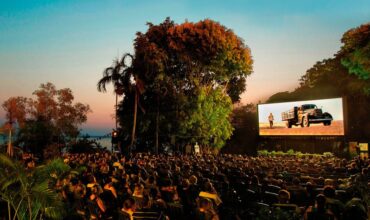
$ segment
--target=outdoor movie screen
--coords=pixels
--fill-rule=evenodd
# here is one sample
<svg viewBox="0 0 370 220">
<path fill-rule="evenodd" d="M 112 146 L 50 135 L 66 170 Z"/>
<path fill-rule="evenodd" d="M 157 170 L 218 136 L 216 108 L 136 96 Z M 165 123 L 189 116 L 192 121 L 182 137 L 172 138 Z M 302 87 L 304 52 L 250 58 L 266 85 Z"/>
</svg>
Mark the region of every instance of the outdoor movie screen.
<svg viewBox="0 0 370 220">
<path fill-rule="evenodd" d="M 343 104 L 342 98 L 335 98 L 331 99 L 327 99 L 303 101 L 290 102 L 267 104 L 259 104 L 258 107 L 259 131 L 259 135 L 330 135 L 336 136 L 340 135 L 344 135 L 344 127 Z"/>
</svg>

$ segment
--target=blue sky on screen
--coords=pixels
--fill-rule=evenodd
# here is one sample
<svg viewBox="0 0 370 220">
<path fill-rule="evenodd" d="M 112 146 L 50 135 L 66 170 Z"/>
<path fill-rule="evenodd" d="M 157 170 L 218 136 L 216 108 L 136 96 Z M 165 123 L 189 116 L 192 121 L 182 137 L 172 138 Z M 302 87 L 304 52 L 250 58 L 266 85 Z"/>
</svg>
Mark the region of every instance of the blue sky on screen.
<svg viewBox="0 0 370 220">
<path fill-rule="evenodd" d="M 323 112 L 327 112 L 332 115 L 334 120 L 343 120 L 343 102 L 342 98 L 336 98 L 332 99 L 310 100 L 306 101 L 288 102 L 280 103 L 266 104 L 262 104 L 258 105 L 258 117 L 260 123 L 268 123 L 268 116 L 271 112 L 274 116 L 275 122 L 280 122 L 282 121 L 281 117 L 281 113 L 288 110 L 293 108 L 294 106 L 298 106 L 304 104 L 315 104 L 318 108 L 322 108 Z"/>
</svg>

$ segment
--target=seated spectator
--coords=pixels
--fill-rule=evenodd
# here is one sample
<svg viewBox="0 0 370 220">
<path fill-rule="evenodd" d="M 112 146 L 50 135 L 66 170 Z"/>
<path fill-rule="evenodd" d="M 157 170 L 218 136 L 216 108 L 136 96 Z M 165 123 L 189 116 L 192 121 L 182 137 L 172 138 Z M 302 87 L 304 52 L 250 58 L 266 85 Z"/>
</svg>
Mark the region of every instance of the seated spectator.
<svg viewBox="0 0 370 220">
<path fill-rule="evenodd" d="M 268 218 L 283 213 L 293 214 L 294 219 L 303 217 L 297 206 L 308 209 L 304 216 L 307 219 L 367 219 L 367 206 L 363 201 L 361 194 L 356 193 L 351 201 L 343 208 L 343 204 L 349 200 L 353 189 L 362 189 L 361 193 L 366 193 L 369 175 L 368 170 L 370 163 L 368 158 L 361 160 L 357 158 L 350 160 L 344 160 L 334 157 L 299 157 L 282 155 L 278 156 L 262 156 L 254 157 L 243 155 L 200 155 L 196 157 L 191 155 L 167 155 L 133 154 L 128 157 L 118 154 L 112 154 L 108 152 L 85 154 L 64 154 L 63 158 L 65 163 L 77 171 L 63 177 L 53 176 L 56 180 L 54 184 L 55 190 L 63 196 L 63 201 L 71 214 L 70 219 L 78 213 L 80 217 L 87 219 L 117 219 L 154 218 L 167 215 L 172 219 L 180 220 L 201 218 L 202 219 L 230 219 L 230 213 L 240 219 L 251 219 L 255 216 Z M 25 157 L 25 168 L 32 157 Z M 119 204 L 126 204 L 122 210 L 118 209 Z M 339 191 L 335 190 L 334 186 L 338 187 Z M 263 208 L 267 212 L 260 212 Z M 320 193 L 324 194 L 315 198 Z"/>
<path fill-rule="evenodd" d="M 314 185 L 310 182 L 307 182 L 306 185 L 306 189 L 305 187 L 306 191 L 305 190 L 306 194 L 306 198 L 305 205 L 306 208 L 310 206 L 313 206 L 315 203 L 315 195 L 316 197 L 315 193 L 314 189 L 315 189 Z"/>
<path fill-rule="evenodd" d="M 92 186 L 88 191 L 88 195 L 87 193 L 88 198 L 87 205 L 89 213 L 89 218 L 92 219 L 101 219 L 103 215 L 106 210 L 106 208 L 103 202 L 99 196 L 98 187 L 96 186 Z"/>
<path fill-rule="evenodd" d="M 134 190 L 132 196 L 135 200 L 137 208 L 141 208 L 142 206 L 143 195 L 144 191 L 144 187 L 141 183 L 137 182 L 135 185 Z"/>
<path fill-rule="evenodd" d="M 363 220 L 368 219 L 367 212 L 367 208 L 366 203 L 362 200 L 361 196 L 357 191 L 356 193 L 355 191 L 354 196 L 351 200 L 347 202 L 344 208 L 344 218 L 342 219 L 349 219 Z"/>
<path fill-rule="evenodd" d="M 212 201 L 208 199 L 204 198 L 201 198 L 199 201 L 198 210 L 197 208 L 196 216 L 196 220 L 219 220 L 219 217 L 215 211 L 212 206 Z"/>
<path fill-rule="evenodd" d="M 286 190 L 280 190 L 278 194 L 278 199 L 280 204 L 288 204 L 290 200 L 290 193 Z"/>
<path fill-rule="evenodd" d="M 326 207 L 331 210 L 337 219 L 340 219 L 342 215 L 344 208 L 344 204 L 340 201 L 337 199 L 335 199 L 335 190 L 332 186 L 328 185 L 324 187 L 323 194 L 325 195 L 326 199 Z"/>
<path fill-rule="evenodd" d="M 280 190 L 278 194 L 278 203 L 273 204 L 273 207 L 276 208 L 286 211 L 291 212 L 300 213 L 301 211 L 297 205 L 295 204 L 291 204 L 290 201 L 290 193 L 286 190 Z"/>
<path fill-rule="evenodd" d="M 205 185 L 205 191 L 201 191 L 199 194 L 199 198 L 200 197 L 211 199 L 212 202 L 217 206 L 219 206 L 222 202 L 222 201 L 218 195 L 217 191 L 214 188 L 211 182 L 206 182 Z"/>
<path fill-rule="evenodd" d="M 316 202 L 314 207 L 310 206 L 306 211 L 304 218 L 306 220 L 334 220 L 336 219 L 334 215 L 330 210 L 326 208 L 326 199 L 324 195 L 322 194 L 320 194 L 316 196 Z"/>
<path fill-rule="evenodd" d="M 122 208 L 120 213 L 119 214 L 119 220 L 134 220 L 133 215 L 136 210 L 136 206 L 135 201 L 133 198 L 129 198 L 125 200 L 123 204 L 123 208 Z"/>
</svg>

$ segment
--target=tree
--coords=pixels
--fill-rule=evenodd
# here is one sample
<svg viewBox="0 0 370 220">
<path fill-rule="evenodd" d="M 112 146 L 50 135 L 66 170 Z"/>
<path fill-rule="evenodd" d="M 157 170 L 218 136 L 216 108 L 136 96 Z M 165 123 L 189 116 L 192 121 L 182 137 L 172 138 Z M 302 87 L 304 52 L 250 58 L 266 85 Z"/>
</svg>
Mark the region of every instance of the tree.
<svg viewBox="0 0 370 220">
<path fill-rule="evenodd" d="M 341 40 L 343 44 L 337 56 L 342 56 L 341 61 L 343 65 L 347 68 L 349 73 L 355 75 L 366 83 L 363 90 L 366 95 L 370 95 L 370 23 L 367 23 L 355 28 L 351 29 L 344 34 Z"/>
<path fill-rule="evenodd" d="M 14 123 L 17 123 L 19 127 L 23 127 L 25 123 L 27 114 L 29 113 L 29 109 L 26 108 L 29 106 L 30 101 L 31 100 L 24 97 L 11 97 L 2 104 L 2 106 L 6 113 L 6 121 Z"/>
<path fill-rule="evenodd" d="M 69 171 L 70 167 L 64 163 L 61 159 L 54 160 L 45 165 L 39 166 L 33 169 L 27 169 L 18 161 L 12 160 L 8 157 L 4 155 L 0 155 L 0 200 L 7 202 L 8 214 L 8 219 L 30 220 L 45 217 L 51 219 L 61 219 L 64 212 L 64 207 L 61 196 L 55 191 L 56 178 Z"/>
<path fill-rule="evenodd" d="M 257 109 L 256 105 L 252 103 L 238 107 L 235 107 L 231 115 L 231 123 L 234 129 L 233 134 L 227 142 L 225 146 L 222 150 L 223 153 L 240 153 L 251 155 L 256 155 L 257 151 L 258 141 L 258 120 Z"/>
<path fill-rule="evenodd" d="M 148 22 L 148 30 L 144 33 L 138 32 L 134 44 L 134 58 L 132 62 L 132 66 L 135 78 L 140 79 L 145 87 L 145 94 L 142 94 L 141 101 L 142 113 L 138 125 L 140 134 L 148 130 L 155 131 L 154 143 L 158 143 L 160 137 L 163 141 L 171 136 L 184 136 L 180 130 L 186 130 L 190 133 L 196 133 L 180 127 L 193 112 L 185 107 L 191 103 L 198 101 L 197 97 L 202 96 L 201 91 L 206 88 L 213 90 L 210 94 L 218 90 L 223 91 L 232 102 L 239 101 L 240 95 L 245 89 L 246 78 L 252 71 L 252 60 L 249 48 L 229 29 L 216 22 L 208 19 L 194 23 L 188 22 L 176 24 L 168 18 L 158 26 Z M 128 94 L 120 104 L 119 112 L 120 124 L 124 131 L 128 123 L 126 115 L 136 114 L 130 110 L 136 99 L 133 95 Z M 216 140 L 219 136 L 208 138 Z M 210 128 L 210 123 L 203 128 Z M 159 135 L 160 132 L 168 135 Z M 211 122 L 202 121 L 206 124 Z M 225 119 L 229 117 L 224 114 Z M 233 132 L 230 129 L 227 133 Z"/>
<path fill-rule="evenodd" d="M 103 76 L 99 81 L 97 85 L 97 88 L 99 92 L 106 92 L 106 85 L 112 83 L 114 88 L 114 92 L 116 96 L 115 111 L 116 112 L 117 112 L 118 104 L 118 96 L 122 96 L 129 89 L 131 82 L 130 84 L 129 80 L 131 77 L 132 71 L 127 71 L 131 69 L 126 65 L 125 61 L 128 57 L 132 59 L 132 55 L 128 54 L 124 54 L 124 55 L 121 60 L 115 59 L 112 66 L 107 68 L 103 70 Z M 116 130 L 117 128 L 117 114 L 116 116 Z"/>
<path fill-rule="evenodd" d="M 87 120 L 87 114 L 91 111 L 89 106 L 81 103 L 73 103 L 74 97 L 72 91 L 67 88 L 58 90 L 52 83 L 40 84 L 40 88 L 32 93 L 37 97 L 35 99 L 20 97 L 12 97 L 5 101 L 2 106 L 7 113 L 8 119 L 18 123 L 19 131 L 17 140 L 19 144 L 22 144 L 34 152 L 41 153 L 44 148 L 52 143 L 61 144 L 68 142 L 78 136 L 79 132 L 78 126 Z"/>
<path fill-rule="evenodd" d="M 219 150 L 224 146 L 226 140 L 230 138 L 233 128 L 230 122 L 229 118 L 232 111 L 231 98 L 224 93 L 221 89 L 214 90 L 209 87 L 201 87 L 197 96 L 192 97 L 190 101 L 186 105 L 189 110 L 184 119 L 181 121 L 179 134 L 184 136 L 192 142 L 198 141 L 202 145 L 208 147 L 213 147 Z"/>
<path fill-rule="evenodd" d="M 43 156 L 43 151 L 46 147 L 50 146 L 54 143 L 58 143 L 58 138 L 54 138 L 57 134 L 54 133 L 58 130 L 54 126 L 51 121 L 44 118 L 40 116 L 40 117 L 36 118 L 28 119 L 24 127 L 19 130 L 17 137 L 16 143 L 24 145 L 23 149 L 34 153 L 40 156 Z"/>
<path fill-rule="evenodd" d="M 7 121 L 4 126 L 8 131 L 8 142 L 7 153 L 9 156 L 13 156 L 12 136 L 13 124 L 17 122 L 19 127 L 23 127 L 26 119 L 27 109 L 27 103 L 30 101 L 26 98 L 22 97 L 12 97 L 5 101 L 2 105 L 2 106 L 6 113 L 6 117 Z"/>
<path fill-rule="evenodd" d="M 299 100 L 310 100 L 323 98 L 346 97 L 346 104 L 348 107 L 346 113 L 348 125 L 348 137 L 357 140 L 362 140 L 366 141 L 366 137 L 370 137 L 370 121 L 367 115 L 370 110 L 370 102 L 368 90 L 370 85 L 370 82 L 368 78 L 370 69 L 368 65 L 370 62 L 370 57 L 367 51 L 369 46 L 370 38 L 369 30 L 370 25 L 366 24 L 354 29 L 349 30 L 343 35 L 342 40 L 343 45 L 334 58 L 325 59 L 318 62 L 309 69 L 306 72 L 300 79 L 300 86 L 291 92 L 282 92 L 272 95 L 266 102 L 296 101 Z"/>
<path fill-rule="evenodd" d="M 149 29 L 145 34 L 138 32 L 135 41 L 135 58 L 133 61 L 134 68 L 140 79 L 161 85 L 171 91 L 179 93 L 184 93 L 199 86 L 226 87 L 229 95 L 234 103 L 240 99 L 240 95 L 245 89 L 245 82 L 246 78 L 252 71 L 252 60 L 249 48 L 245 45 L 241 39 L 234 34 L 232 30 L 228 29 L 217 22 L 208 19 L 195 23 L 187 22 L 177 25 L 168 18 L 162 24 L 156 25 L 148 23 Z"/>
<path fill-rule="evenodd" d="M 124 95 L 126 96 L 134 91 L 135 96 L 134 99 L 134 107 L 133 122 L 131 138 L 131 142 L 130 146 L 132 146 L 134 142 L 135 138 L 136 125 L 137 117 L 137 108 L 139 100 L 139 95 L 144 92 L 144 86 L 142 82 L 138 77 L 138 76 L 134 74 L 132 66 L 125 63 L 127 58 L 133 59 L 133 55 L 126 53 L 119 62 L 117 59 L 112 66 L 105 69 L 103 73 L 103 78 L 100 79 L 97 85 L 98 91 L 102 92 L 106 92 L 106 84 L 113 83 L 116 96 L 116 130 L 117 128 L 117 113 L 118 109 L 117 100 L 118 95 Z"/>
</svg>

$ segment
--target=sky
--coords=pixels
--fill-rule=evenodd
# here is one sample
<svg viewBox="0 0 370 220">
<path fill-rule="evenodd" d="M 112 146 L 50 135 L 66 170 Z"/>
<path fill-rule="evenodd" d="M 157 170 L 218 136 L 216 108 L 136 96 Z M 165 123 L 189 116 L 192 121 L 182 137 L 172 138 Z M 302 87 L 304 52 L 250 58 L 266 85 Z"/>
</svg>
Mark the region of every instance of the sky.
<svg viewBox="0 0 370 220">
<path fill-rule="evenodd" d="M 276 92 L 289 91 L 298 86 L 298 79 L 316 62 L 333 56 L 341 45 L 340 40 L 343 33 L 349 29 L 370 21 L 370 5 L 368 0 L 278 0 L 274 1 L 260 0 L 150 0 L 106 0 L 102 1 L 48 0 L 0 0 L 0 104 L 13 95 L 31 97 L 32 92 L 42 83 L 51 82 L 58 88 L 72 88 L 76 101 L 89 104 L 93 112 L 89 114 L 87 123 L 82 126 L 83 131 L 94 135 L 108 133 L 114 125 L 113 116 L 115 99 L 111 88 L 107 93 L 97 93 L 96 84 L 102 75 L 103 69 L 111 65 L 113 60 L 124 53 L 133 51 L 132 44 L 137 31 L 145 32 L 147 29 L 146 22 L 157 24 L 169 17 L 179 24 L 186 20 L 195 22 L 207 18 L 217 21 L 234 31 L 250 47 L 254 61 L 253 73 L 247 80 L 247 90 L 242 95 L 242 102 L 246 103 L 263 101 Z M 4 121 L 4 111 L 0 108 L 0 123 Z"/>
<path fill-rule="evenodd" d="M 299 106 L 305 104 L 315 104 L 317 107 L 322 109 L 323 113 L 327 112 L 331 114 L 334 120 L 343 120 L 343 103 L 342 98 L 336 98 L 332 99 L 310 100 L 305 101 L 289 102 L 278 103 L 268 104 L 264 104 L 258 105 L 258 117 L 260 123 L 268 123 L 268 117 L 271 112 L 274 117 L 274 122 L 282 122 L 281 113 L 289 110 L 296 106 Z"/>
</svg>

